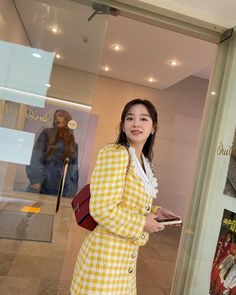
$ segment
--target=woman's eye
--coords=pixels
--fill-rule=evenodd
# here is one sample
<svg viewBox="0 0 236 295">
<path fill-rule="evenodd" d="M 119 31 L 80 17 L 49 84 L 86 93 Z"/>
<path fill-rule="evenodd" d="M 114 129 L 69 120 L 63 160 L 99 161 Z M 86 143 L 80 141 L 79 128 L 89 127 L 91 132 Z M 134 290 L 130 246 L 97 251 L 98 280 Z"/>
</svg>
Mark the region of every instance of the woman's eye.
<svg viewBox="0 0 236 295">
<path fill-rule="evenodd" d="M 148 119 L 146 118 L 141 118 L 141 121 L 148 121 Z"/>
<path fill-rule="evenodd" d="M 127 117 L 126 120 L 129 121 L 133 120 L 133 118 L 131 117 Z"/>
</svg>

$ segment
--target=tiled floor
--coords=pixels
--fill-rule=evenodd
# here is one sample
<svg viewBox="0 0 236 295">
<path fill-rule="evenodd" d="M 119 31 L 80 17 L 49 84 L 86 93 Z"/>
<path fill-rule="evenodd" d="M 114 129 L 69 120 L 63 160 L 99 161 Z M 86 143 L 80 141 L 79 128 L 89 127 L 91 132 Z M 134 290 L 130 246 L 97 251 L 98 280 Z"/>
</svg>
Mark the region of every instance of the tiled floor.
<svg viewBox="0 0 236 295">
<path fill-rule="evenodd" d="M 69 287 L 77 254 L 80 246 L 87 232 L 76 225 L 70 206 L 70 200 L 67 199 L 62 201 L 62 206 L 58 214 L 54 218 L 54 230 L 52 243 L 46 243 L 14 240 L 0 239 L 0 295 L 69 295 Z M 141 247 L 138 260 L 137 277 L 138 295 L 169 295 L 172 281 L 181 229 L 174 227 L 166 227 L 165 231 L 153 234 L 145 247 Z M 16 210 L 16 206 L 7 204 L 8 210 Z M 50 213 L 49 208 L 46 213 Z M 44 205 L 47 200 L 44 199 Z"/>
<path fill-rule="evenodd" d="M 161 232 L 151 235 L 149 240 L 145 247 L 141 247 L 139 253 L 138 265 L 137 272 L 137 279 L 138 295 L 169 295 L 172 282 L 177 254 L 178 246 L 180 237 L 181 229 L 179 228 L 167 226 L 165 230 Z"/>
</svg>

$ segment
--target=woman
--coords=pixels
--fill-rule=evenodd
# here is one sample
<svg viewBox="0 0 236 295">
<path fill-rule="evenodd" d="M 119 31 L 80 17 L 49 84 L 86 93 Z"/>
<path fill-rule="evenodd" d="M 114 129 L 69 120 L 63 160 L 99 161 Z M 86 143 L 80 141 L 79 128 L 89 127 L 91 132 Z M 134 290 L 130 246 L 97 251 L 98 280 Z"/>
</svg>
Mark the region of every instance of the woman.
<svg viewBox="0 0 236 295">
<path fill-rule="evenodd" d="M 64 160 L 68 158 L 70 163 L 68 169 L 63 192 L 63 196 L 67 197 L 74 196 L 78 188 L 78 146 L 75 142 L 73 131 L 68 126 L 68 122 L 72 120 L 71 114 L 64 110 L 57 110 L 54 115 L 53 127 L 43 129 L 38 138 L 34 146 L 30 165 L 26 167 L 26 171 L 30 184 L 27 191 L 38 192 L 44 194 L 57 195 L 60 183 L 63 164 Z"/>
<path fill-rule="evenodd" d="M 91 193 L 90 208 L 91 214 L 98 224 L 94 231 L 89 234 L 82 245 L 78 256 L 71 287 L 71 295 L 99 294 L 108 295 L 127 295 L 136 294 L 136 265 L 138 248 L 147 242 L 149 233 L 157 232 L 164 229 L 163 225 L 157 222 L 156 218 L 161 218 L 177 217 L 171 212 L 163 208 L 152 207 L 152 200 L 156 197 L 157 189 L 157 182 L 153 174 L 151 162 L 153 145 L 157 128 L 157 113 L 154 106 L 147 100 L 136 99 L 129 102 L 125 107 L 121 116 L 120 131 L 116 144 L 106 146 L 99 152 L 95 168 L 91 180 Z"/>
</svg>

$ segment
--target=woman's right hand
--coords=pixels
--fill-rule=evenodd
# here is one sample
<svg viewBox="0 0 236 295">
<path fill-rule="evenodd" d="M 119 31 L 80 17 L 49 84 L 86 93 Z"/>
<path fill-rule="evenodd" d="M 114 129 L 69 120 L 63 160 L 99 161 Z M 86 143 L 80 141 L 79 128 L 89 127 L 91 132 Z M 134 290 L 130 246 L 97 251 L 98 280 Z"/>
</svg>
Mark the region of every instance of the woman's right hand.
<svg viewBox="0 0 236 295">
<path fill-rule="evenodd" d="M 165 227 L 164 225 L 156 221 L 155 218 L 157 218 L 156 214 L 148 214 L 146 217 L 144 229 L 145 232 L 150 233 L 157 232 L 164 229 Z"/>
</svg>

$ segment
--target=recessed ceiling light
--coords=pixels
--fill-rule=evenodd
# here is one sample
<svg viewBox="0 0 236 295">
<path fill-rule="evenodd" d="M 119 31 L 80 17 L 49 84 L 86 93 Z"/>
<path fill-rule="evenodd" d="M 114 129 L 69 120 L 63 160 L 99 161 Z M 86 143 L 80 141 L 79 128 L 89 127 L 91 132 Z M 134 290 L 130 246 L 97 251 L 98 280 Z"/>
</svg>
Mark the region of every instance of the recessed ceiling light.
<svg viewBox="0 0 236 295">
<path fill-rule="evenodd" d="M 42 56 L 38 53 L 34 52 L 33 54 L 32 52 L 32 56 L 34 56 L 36 58 L 42 58 Z"/>
<path fill-rule="evenodd" d="M 57 33 L 59 33 L 59 29 L 57 27 L 53 27 L 52 26 L 51 31 L 56 34 Z"/>
<path fill-rule="evenodd" d="M 50 88 L 51 86 L 52 85 L 48 83 L 44 85 L 47 87 Z"/>
<path fill-rule="evenodd" d="M 174 60 L 170 60 L 169 63 L 171 66 L 175 66 L 179 65 L 179 62 L 177 60 L 173 59 Z"/>
<path fill-rule="evenodd" d="M 109 66 L 105 66 L 102 68 L 106 71 L 109 71 L 110 70 Z"/>
<path fill-rule="evenodd" d="M 212 90 L 211 95 L 216 95 L 216 93 L 217 92 L 213 91 Z"/>
<path fill-rule="evenodd" d="M 56 56 L 56 58 L 60 59 L 61 57 L 61 55 L 59 54 L 54 55 Z"/>
<path fill-rule="evenodd" d="M 112 44 L 111 47 L 114 51 L 119 51 L 123 50 L 123 46 L 119 44 Z"/>
<path fill-rule="evenodd" d="M 157 81 L 152 77 L 147 77 L 146 80 L 151 83 Z"/>
</svg>

